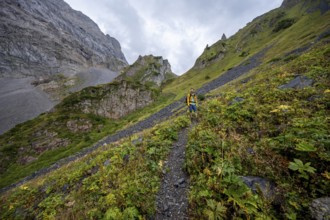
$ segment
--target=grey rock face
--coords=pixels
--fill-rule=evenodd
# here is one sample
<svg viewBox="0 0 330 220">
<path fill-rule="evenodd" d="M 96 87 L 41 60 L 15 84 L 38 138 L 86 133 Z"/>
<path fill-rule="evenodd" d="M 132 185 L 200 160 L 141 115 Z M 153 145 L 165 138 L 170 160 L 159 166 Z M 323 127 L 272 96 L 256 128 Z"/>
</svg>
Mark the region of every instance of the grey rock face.
<svg viewBox="0 0 330 220">
<path fill-rule="evenodd" d="M 317 220 L 323 220 L 330 219 L 330 197 L 323 197 L 325 198 L 320 198 L 313 200 L 309 208 L 313 218 Z"/>
<path fill-rule="evenodd" d="M 0 7 L 0 76 L 21 77 L 25 75 L 34 76 L 46 75 L 58 73 L 71 74 L 81 71 L 93 66 L 106 68 L 117 71 L 128 64 L 121 50 L 119 42 L 108 35 L 104 35 L 93 21 L 80 12 L 74 10 L 62 0 L 0 0 Z"/>
<path fill-rule="evenodd" d="M 118 84 L 111 84 L 105 85 L 96 91 L 91 90 L 87 92 L 88 91 L 83 90 L 82 92 L 84 95 L 89 94 L 92 98 L 87 98 L 81 101 L 77 104 L 75 104 L 73 108 L 77 109 L 85 113 L 90 113 L 101 116 L 109 118 L 117 119 L 126 115 L 138 109 L 150 104 L 154 101 L 152 91 L 144 89 L 142 85 L 140 88 L 130 84 L 125 81 L 122 81 Z M 93 98 L 93 94 L 95 95 Z"/>
<path fill-rule="evenodd" d="M 172 72 L 170 63 L 165 58 L 165 60 L 160 56 L 156 56 L 151 55 L 147 56 L 139 56 L 139 57 L 135 63 L 125 69 L 124 70 L 122 74 L 118 77 L 119 80 L 124 79 L 128 77 L 132 78 L 137 81 L 144 84 L 148 82 L 152 82 L 159 86 L 165 81 L 171 77 L 176 77 L 176 75 Z"/>
</svg>

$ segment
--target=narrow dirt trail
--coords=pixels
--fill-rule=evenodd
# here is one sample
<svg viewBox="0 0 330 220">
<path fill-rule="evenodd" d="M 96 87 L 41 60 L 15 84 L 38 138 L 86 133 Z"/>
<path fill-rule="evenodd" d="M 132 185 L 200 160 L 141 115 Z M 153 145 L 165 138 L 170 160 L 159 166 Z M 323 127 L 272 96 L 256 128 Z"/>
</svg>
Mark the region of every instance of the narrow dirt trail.
<svg viewBox="0 0 330 220">
<path fill-rule="evenodd" d="M 171 219 L 181 220 L 188 219 L 188 200 L 189 178 L 188 174 L 183 170 L 185 158 L 185 151 L 187 143 L 188 137 L 187 138 L 188 128 L 183 130 L 179 134 L 179 138 L 177 142 L 173 144 L 173 147 L 169 155 L 165 167 L 164 165 L 165 174 L 162 180 L 160 188 L 156 198 L 157 212 L 155 218 L 156 220 Z"/>
</svg>

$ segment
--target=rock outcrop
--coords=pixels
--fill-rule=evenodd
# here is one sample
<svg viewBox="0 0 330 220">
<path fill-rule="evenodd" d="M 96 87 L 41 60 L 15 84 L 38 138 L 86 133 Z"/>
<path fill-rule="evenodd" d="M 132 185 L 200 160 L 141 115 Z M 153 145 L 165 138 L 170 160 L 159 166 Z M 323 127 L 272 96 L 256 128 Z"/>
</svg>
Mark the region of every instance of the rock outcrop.
<svg viewBox="0 0 330 220">
<path fill-rule="evenodd" d="M 85 70 L 91 67 L 96 67 L 105 68 L 115 71 L 117 71 L 128 64 L 121 50 L 120 44 L 115 38 L 103 34 L 97 25 L 89 18 L 82 13 L 74 10 L 66 3 L 62 0 L 33 0 L 29 1 L 21 0 L 1 0 L 0 6 L 0 77 L 8 77 L 37 76 L 47 75 L 59 73 L 70 74 Z"/>
<path fill-rule="evenodd" d="M 69 97 L 65 99 L 62 105 L 65 105 L 65 108 L 71 111 L 80 111 L 87 114 L 93 114 L 104 117 L 109 118 L 117 119 L 122 117 L 136 110 L 144 107 L 152 103 L 157 95 L 155 90 L 151 89 L 144 85 L 137 83 L 125 81 L 117 81 L 104 85 L 96 87 L 89 87 L 84 89 L 80 92 L 76 93 Z"/>
<path fill-rule="evenodd" d="M 122 73 L 116 78 L 119 80 L 131 78 L 133 81 L 137 81 L 143 84 L 150 83 L 154 84 L 158 86 L 170 79 L 177 77 L 172 71 L 170 63 L 165 58 L 165 60 L 160 56 L 147 55 L 149 56 L 140 56 L 135 63 L 123 69 Z"/>
<path fill-rule="evenodd" d="M 209 65 L 224 58 L 225 56 L 225 54 L 228 48 L 227 47 L 226 41 L 225 39 L 226 37 L 223 33 L 222 39 L 221 39 L 217 42 L 214 45 L 210 46 L 207 45 L 202 54 L 195 62 L 193 68 L 200 69 L 204 68 Z"/>
</svg>

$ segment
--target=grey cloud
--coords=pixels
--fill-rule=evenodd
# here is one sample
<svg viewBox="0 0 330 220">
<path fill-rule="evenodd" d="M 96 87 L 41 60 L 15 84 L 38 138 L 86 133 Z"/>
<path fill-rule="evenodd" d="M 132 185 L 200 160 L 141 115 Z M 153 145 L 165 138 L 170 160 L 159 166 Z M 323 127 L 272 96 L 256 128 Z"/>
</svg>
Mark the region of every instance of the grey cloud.
<svg viewBox="0 0 330 220">
<path fill-rule="evenodd" d="M 97 0 L 93 1 L 85 0 L 66 0 L 73 8 L 81 11 L 92 18 L 97 23 L 110 35 L 116 38 L 121 43 L 123 51 L 128 61 L 132 63 L 136 60 L 138 56 L 153 53 L 168 59 L 172 66 L 172 70 L 180 75 L 191 68 L 197 58 L 204 49 L 206 44 L 210 45 L 221 38 L 222 32 L 229 36 L 233 34 L 243 27 L 254 18 L 280 5 L 283 0 L 275 0 L 271 1 L 261 0 L 234 0 L 230 1 L 222 0 L 179 0 L 175 1 L 153 0 Z"/>
</svg>

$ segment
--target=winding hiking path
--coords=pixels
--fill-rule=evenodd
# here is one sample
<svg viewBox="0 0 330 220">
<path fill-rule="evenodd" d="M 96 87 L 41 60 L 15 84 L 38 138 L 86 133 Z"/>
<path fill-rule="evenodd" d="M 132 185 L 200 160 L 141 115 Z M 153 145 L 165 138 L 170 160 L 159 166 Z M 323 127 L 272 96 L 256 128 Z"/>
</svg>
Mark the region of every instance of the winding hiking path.
<svg viewBox="0 0 330 220">
<path fill-rule="evenodd" d="M 185 158 L 185 150 L 187 142 L 187 129 L 183 129 L 179 134 L 179 140 L 174 144 L 164 167 L 165 173 L 156 199 L 157 211 L 155 218 L 155 220 L 172 219 L 181 220 L 188 219 L 188 199 L 187 195 L 189 186 L 189 176 L 183 169 Z"/>
<path fill-rule="evenodd" d="M 62 159 L 57 162 L 49 167 L 40 170 L 35 172 L 31 175 L 26 177 L 22 180 L 16 183 L 4 188 L 0 189 L 0 193 L 4 192 L 10 189 L 21 185 L 27 181 L 37 177 L 43 175 L 79 158 L 88 154 L 103 145 L 118 141 L 123 138 L 134 134 L 135 133 L 140 132 L 148 128 L 152 127 L 159 122 L 168 118 L 175 112 L 175 110 L 185 106 L 183 104 L 185 97 L 165 107 L 159 111 L 145 119 L 126 129 L 119 131 L 113 135 L 109 135 L 92 146 L 84 149 L 77 153 L 71 156 Z M 247 60 L 241 64 L 229 70 L 221 75 L 217 78 L 201 87 L 201 88 L 197 90 L 197 94 L 204 94 L 219 87 L 224 85 L 229 82 L 248 72 L 252 69 L 256 67 L 261 63 L 260 60 L 268 49 L 268 47 L 260 52 L 252 56 Z"/>
</svg>

